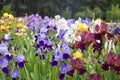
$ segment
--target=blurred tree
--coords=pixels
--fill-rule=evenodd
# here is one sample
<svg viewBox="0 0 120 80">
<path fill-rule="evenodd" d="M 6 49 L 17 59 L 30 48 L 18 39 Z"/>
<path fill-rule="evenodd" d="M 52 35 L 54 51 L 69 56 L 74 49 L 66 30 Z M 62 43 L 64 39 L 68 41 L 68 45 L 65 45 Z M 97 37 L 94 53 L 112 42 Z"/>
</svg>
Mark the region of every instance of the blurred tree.
<svg viewBox="0 0 120 80">
<path fill-rule="evenodd" d="M 86 17 L 93 18 L 94 17 L 94 13 L 88 6 L 84 11 L 76 13 L 75 17 L 78 19 L 79 17 L 86 18 Z"/>
<path fill-rule="evenodd" d="M 14 14 L 13 13 L 12 9 L 10 5 L 4 5 L 0 12 L 0 16 L 4 15 L 2 14 L 6 12 L 10 14 Z"/>
<path fill-rule="evenodd" d="M 69 7 L 66 7 L 64 11 L 62 12 L 62 16 L 67 19 L 70 19 L 71 17 L 71 11 Z"/>
<path fill-rule="evenodd" d="M 119 4 L 118 4 L 114 6 L 113 4 L 110 10 L 107 10 L 106 14 L 107 20 L 108 21 L 112 20 L 115 21 L 120 20 L 120 14 L 119 16 L 120 12 Z"/>
<path fill-rule="evenodd" d="M 10 0 L 0 0 L 0 11 L 4 5 L 8 5 L 10 2 Z"/>
<path fill-rule="evenodd" d="M 64 12 L 68 10 L 65 8 L 69 7 L 69 9 L 71 13 L 70 13 L 72 18 L 74 18 L 74 16 L 75 16 L 77 12 L 85 12 L 83 13 L 87 14 L 86 11 L 87 11 L 90 12 L 90 13 L 89 16 L 92 17 L 90 16 L 91 14 L 92 13 L 88 10 L 90 9 L 91 10 L 95 13 L 95 17 L 102 16 L 103 19 L 106 19 L 106 14 L 105 16 L 107 9 L 111 9 L 110 8 L 113 3 L 115 5 L 116 3 L 120 4 L 120 0 L 108 0 L 110 1 L 106 0 L 1 0 L 0 3 L 0 9 L 2 9 L 3 5 L 9 4 L 11 5 L 13 10 L 15 11 L 17 17 L 18 16 L 24 16 L 26 12 L 28 15 L 37 13 L 41 15 L 43 17 L 47 15 L 50 16 L 54 17 L 54 15 L 58 15 L 56 14 L 62 15 L 66 13 Z M 87 8 L 88 6 L 90 8 L 88 9 Z M 102 14 L 99 13 L 103 12 L 102 13 Z"/>
<path fill-rule="evenodd" d="M 100 18 L 98 17 L 103 18 L 103 12 L 100 7 L 98 7 L 96 6 L 93 10 L 95 18 Z"/>
<path fill-rule="evenodd" d="M 114 5 L 119 4 L 120 6 L 120 0 L 112 0 L 111 3 L 111 5 Z"/>
</svg>

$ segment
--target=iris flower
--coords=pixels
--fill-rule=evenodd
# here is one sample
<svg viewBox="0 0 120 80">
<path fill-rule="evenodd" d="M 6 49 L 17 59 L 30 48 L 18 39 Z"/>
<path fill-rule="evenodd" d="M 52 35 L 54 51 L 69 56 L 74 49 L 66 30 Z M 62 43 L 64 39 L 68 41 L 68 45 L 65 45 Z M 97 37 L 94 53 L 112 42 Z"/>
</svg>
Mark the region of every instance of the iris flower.
<svg viewBox="0 0 120 80">
<path fill-rule="evenodd" d="M 60 80 L 63 80 L 66 73 L 70 70 L 70 66 L 66 63 L 63 63 L 60 67 L 59 69 L 61 73 L 59 76 Z"/>
<path fill-rule="evenodd" d="M 0 58 L 0 68 L 2 68 L 2 71 L 7 74 L 9 72 L 8 67 L 8 60 L 5 58 Z"/>
<path fill-rule="evenodd" d="M 82 54 L 78 51 L 76 51 L 73 55 L 73 59 L 74 59 L 78 58 L 83 59 L 83 58 Z"/>
<path fill-rule="evenodd" d="M 88 78 L 88 80 L 102 80 L 101 75 L 97 73 L 92 73 L 94 74 L 90 74 Z"/>
<path fill-rule="evenodd" d="M 12 76 L 12 80 L 18 80 L 16 78 L 18 77 L 20 73 L 19 70 L 16 69 L 11 71 Z"/>
<path fill-rule="evenodd" d="M 78 27 L 78 31 L 84 31 L 88 32 L 89 30 L 88 31 L 88 26 L 84 23 L 79 23 Z"/>
<path fill-rule="evenodd" d="M 12 54 L 8 52 L 9 53 L 5 53 L 4 55 L 8 61 L 11 61 L 13 59 L 13 55 Z"/>
<path fill-rule="evenodd" d="M 21 68 L 25 67 L 24 66 L 24 62 L 25 64 L 26 62 L 25 58 L 23 54 L 18 54 L 16 58 L 16 64 Z"/>
<path fill-rule="evenodd" d="M 0 53 L 3 53 L 8 52 L 8 46 L 7 48 L 6 44 L 2 43 L 0 45 Z"/>
</svg>

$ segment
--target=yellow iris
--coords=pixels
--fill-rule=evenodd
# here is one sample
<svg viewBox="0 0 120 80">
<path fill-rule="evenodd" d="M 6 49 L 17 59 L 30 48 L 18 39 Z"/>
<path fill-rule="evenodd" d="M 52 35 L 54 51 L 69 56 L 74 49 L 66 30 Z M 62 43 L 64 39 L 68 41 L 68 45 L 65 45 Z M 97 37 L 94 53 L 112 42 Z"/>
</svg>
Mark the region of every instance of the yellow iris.
<svg viewBox="0 0 120 80">
<path fill-rule="evenodd" d="M 84 31 L 88 32 L 89 30 L 88 31 L 88 26 L 84 23 L 79 23 L 78 28 L 79 31 Z"/>
<path fill-rule="evenodd" d="M 9 23 L 8 21 L 8 25 L 11 26 L 12 24 L 11 20 Z"/>
<path fill-rule="evenodd" d="M 1 26 L 0 28 L 1 30 L 5 29 L 5 26 Z"/>
<path fill-rule="evenodd" d="M 10 29 L 10 26 L 6 26 L 6 29 Z"/>
<path fill-rule="evenodd" d="M 0 25 L 5 23 L 4 22 L 3 20 L 0 20 Z"/>
<path fill-rule="evenodd" d="M 98 18 L 95 20 L 102 21 L 102 19 L 100 18 Z"/>
<path fill-rule="evenodd" d="M 8 33 L 9 30 L 8 27 L 2 26 L 0 27 L 0 31 L 2 31 L 4 33 Z"/>
<path fill-rule="evenodd" d="M 23 21 L 20 17 L 18 20 L 19 23 L 22 23 Z"/>
<path fill-rule="evenodd" d="M 21 32 L 25 33 L 26 31 L 26 30 L 22 28 L 21 31 Z"/>
<path fill-rule="evenodd" d="M 17 26 L 18 28 L 22 28 L 22 24 L 20 23 L 18 23 Z"/>
<path fill-rule="evenodd" d="M 78 51 L 76 51 L 73 55 L 73 59 L 74 59 L 78 58 L 83 59 L 83 58 L 82 54 Z"/>
<path fill-rule="evenodd" d="M 8 13 L 4 13 L 3 15 L 4 17 L 8 17 L 9 14 Z"/>
<path fill-rule="evenodd" d="M 10 20 L 14 20 L 14 19 L 13 15 L 10 14 L 8 15 Z"/>
<path fill-rule="evenodd" d="M 22 27 L 23 29 L 27 29 L 27 28 L 24 24 Z"/>
<path fill-rule="evenodd" d="M 23 34 L 19 33 L 15 33 L 15 35 L 19 37 L 20 36 Z"/>
</svg>

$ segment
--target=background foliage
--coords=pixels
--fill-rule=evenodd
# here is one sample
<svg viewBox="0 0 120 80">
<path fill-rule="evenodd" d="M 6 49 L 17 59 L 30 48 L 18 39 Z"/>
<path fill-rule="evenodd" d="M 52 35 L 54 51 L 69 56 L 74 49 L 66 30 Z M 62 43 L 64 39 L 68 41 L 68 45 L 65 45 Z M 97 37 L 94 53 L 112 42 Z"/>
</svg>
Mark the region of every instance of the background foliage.
<svg viewBox="0 0 120 80">
<path fill-rule="evenodd" d="M 108 0 L 110 1 L 106 0 L 2 0 L 0 3 L 0 11 L 1 9 L 0 14 L 2 14 L 5 10 L 2 8 L 7 5 L 11 6 L 13 12 L 15 16 L 24 16 L 26 12 L 28 15 L 37 13 L 41 15 L 43 17 L 47 15 L 48 16 L 53 17 L 58 14 L 64 16 L 66 18 L 76 18 L 81 17 L 85 18 L 87 16 L 91 18 L 96 18 L 100 17 L 105 20 L 107 21 L 111 21 L 111 20 L 113 21 L 120 20 L 119 14 L 120 12 L 120 0 Z M 7 12 L 11 13 L 11 9 L 6 8 L 8 9 L 7 10 Z M 113 11 L 114 10 L 116 11 Z"/>
</svg>

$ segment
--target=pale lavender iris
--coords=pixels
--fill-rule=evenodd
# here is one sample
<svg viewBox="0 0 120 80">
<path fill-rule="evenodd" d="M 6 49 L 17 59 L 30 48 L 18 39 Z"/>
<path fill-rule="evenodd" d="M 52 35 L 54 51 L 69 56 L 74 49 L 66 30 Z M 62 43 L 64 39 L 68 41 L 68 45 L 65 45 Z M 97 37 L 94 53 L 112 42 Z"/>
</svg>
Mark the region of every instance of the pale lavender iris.
<svg viewBox="0 0 120 80">
<path fill-rule="evenodd" d="M 51 27 L 57 26 L 56 25 L 56 21 L 57 20 L 54 19 L 50 20 L 50 21 L 48 25 Z"/>
<path fill-rule="evenodd" d="M 41 33 L 47 33 L 48 29 L 46 27 L 42 27 L 40 30 Z"/>
<path fill-rule="evenodd" d="M 61 44 L 62 52 L 64 53 L 68 53 L 69 54 L 71 49 L 70 48 L 68 45 L 69 44 L 65 42 Z"/>
<path fill-rule="evenodd" d="M 56 64 L 56 61 L 62 61 L 63 59 L 63 55 L 60 50 L 60 48 L 55 48 L 57 49 L 54 49 L 53 62 L 54 60 Z"/>
<path fill-rule="evenodd" d="M 44 27 L 48 27 L 49 26 L 50 18 L 47 16 L 45 16 L 43 20 L 43 25 Z"/>
<path fill-rule="evenodd" d="M 0 53 L 3 53 L 8 52 L 8 46 L 7 48 L 6 44 L 2 44 L 4 43 L 0 44 Z"/>
<path fill-rule="evenodd" d="M 74 21 L 72 19 L 69 19 L 67 20 L 69 28 L 71 25 L 72 24 L 74 24 Z"/>
<path fill-rule="evenodd" d="M 86 20 L 81 19 L 81 22 L 84 23 L 90 28 L 91 24 L 91 20 L 88 18 L 84 19 Z"/>
</svg>

